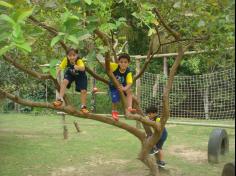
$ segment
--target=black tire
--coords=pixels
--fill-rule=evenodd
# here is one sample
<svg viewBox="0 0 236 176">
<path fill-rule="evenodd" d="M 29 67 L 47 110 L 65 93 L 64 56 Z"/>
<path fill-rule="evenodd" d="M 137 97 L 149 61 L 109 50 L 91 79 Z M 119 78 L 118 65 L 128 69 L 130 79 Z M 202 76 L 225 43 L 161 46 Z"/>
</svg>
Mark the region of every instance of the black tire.
<svg viewBox="0 0 236 176">
<path fill-rule="evenodd" d="M 233 163 L 229 163 L 225 164 L 222 172 L 222 176 L 235 176 L 235 162 L 231 162 Z"/>
<path fill-rule="evenodd" d="M 219 163 L 220 155 L 222 155 L 226 154 L 229 150 L 229 142 L 228 135 L 226 131 L 226 130 L 218 128 L 215 128 L 210 135 L 208 143 L 208 162 L 213 163 Z"/>
</svg>

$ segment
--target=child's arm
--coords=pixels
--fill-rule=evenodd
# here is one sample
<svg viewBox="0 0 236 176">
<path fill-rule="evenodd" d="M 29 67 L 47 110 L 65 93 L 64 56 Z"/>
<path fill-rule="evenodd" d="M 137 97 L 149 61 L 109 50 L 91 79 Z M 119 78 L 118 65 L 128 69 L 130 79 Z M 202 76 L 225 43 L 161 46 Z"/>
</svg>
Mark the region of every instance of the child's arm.
<svg viewBox="0 0 236 176">
<path fill-rule="evenodd" d="M 126 91 L 130 89 L 133 83 L 133 79 L 131 71 L 130 74 L 129 72 L 126 78 L 127 85 L 126 86 L 122 86 L 121 84 L 121 87 L 118 89 L 123 89 L 121 90 Z"/>
</svg>

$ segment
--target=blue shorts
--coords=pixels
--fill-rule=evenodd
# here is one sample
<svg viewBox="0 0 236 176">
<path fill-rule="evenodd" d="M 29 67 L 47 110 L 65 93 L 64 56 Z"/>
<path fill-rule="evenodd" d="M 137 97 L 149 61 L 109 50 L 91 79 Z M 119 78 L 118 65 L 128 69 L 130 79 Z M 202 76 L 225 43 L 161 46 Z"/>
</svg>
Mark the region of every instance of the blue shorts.
<svg viewBox="0 0 236 176">
<path fill-rule="evenodd" d="M 163 146 L 167 138 L 168 134 L 166 128 L 164 128 L 162 135 L 160 139 L 156 145 L 157 150 L 158 149 L 162 149 Z"/>
<path fill-rule="evenodd" d="M 110 87 L 111 99 L 112 97 L 112 103 L 118 103 L 120 100 L 120 96 L 119 92 L 116 88 Z M 124 91 L 124 95 L 127 96 L 127 95 Z"/>
<path fill-rule="evenodd" d="M 111 97 L 112 99 L 112 103 L 118 103 L 120 100 L 120 95 L 118 90 L 116 89 L 112 89 L 110 88 Z"/>
<path fill-rule="evenodd" d="M 69 81 L 69 84 L 67 86 L 68 90 L 70 88 L 72 83 L 75 81 L 76 86 L 75 90 L 78 92 L 80 92 L 82 90 L 87 90 L 87 77 L 86 73 L 81 71 L 77 72 L 77 74 L 75 75 L 71 74 L 71 72 L 70 71 L 66 71 L 64 76 L 64 80 L 65 79 Z"/>
</svg>

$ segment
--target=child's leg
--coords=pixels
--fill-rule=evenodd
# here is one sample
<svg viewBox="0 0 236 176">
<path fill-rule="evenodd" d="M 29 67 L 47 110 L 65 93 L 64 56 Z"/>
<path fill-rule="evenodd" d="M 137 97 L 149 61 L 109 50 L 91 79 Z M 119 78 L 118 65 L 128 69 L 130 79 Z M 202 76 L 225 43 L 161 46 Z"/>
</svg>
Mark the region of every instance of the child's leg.
<svg viewBox="0 0 236 176">
<path fill-rule="evenodd" d="M 86 72 L 80 72 L 78 76 L 77 74 L 75 81 L 76 85 L 76 91 L 77 91 L 81 93 L 81 111 L 84 113 L 89 113 L 89 111 L 88 111 L 86 106 L 87 94 L 87 77 L 85 73 Z"/>
<path fill-rule="evenodd" d="M 130 108 L 131 107 L 132 109 L 132 93 L 131 89 L 129 89 L 125 92 L 127 96 L 127 105 L 128 107 L 126 108 Z"/>
<path fill-rule="evenodd" d="M 158 160 L 160 161 L 164 161 L 164 153 L 162 149 L 159 149 L 158 156 Z"/>
<path fill-rule="evenodd" d="M 59 99 L 63 99 L 64 95 L 65 95 L 65 91 L 69 83 L 70 82 L 66 79 L 65 78 L 61 84 L 60 92 L 59 95 Z"/>
<path fill-rule="evenodd" d="M 57 100 L 53 102 L 53 105 L 56 107 L 60 107 L 63 103 L 63 98 L 65 94 L 65 91 L 70 82 L 68 81 L 70 80 L 64 79 L 61 84 L 59 95 L 59 97 L 57 97 Z"/>
<path fill-rule="evenodd" d="M 81 90 L 81 107 L 82 107 L 86 106 L 87 94 L 87 90 Z"/>
<path fill-rule="evenodd" d="M 134 113 L 136 112 L 136 109 L 133 109 L 132 106 L 132 102 L 133 96 L 132 98 L 132 93 L 131 89 L 129 89 L 124 93 L 126 94 L 127 102 L 127 108 L 129 112 Z"/>
<path fill-rule="evenodd" d="M 117 111 L 117 104 L 119 103 L 112 103 L 112 111 Z"/>
<path fill-rule="evenodd" d="M 112 118 L 117 121 L 119 120 L 117 108 L 117 104 L 119 103 L 120 99 L 119 93 L 117 89 L 110 89 L 112 101 Z"/>
</svg>

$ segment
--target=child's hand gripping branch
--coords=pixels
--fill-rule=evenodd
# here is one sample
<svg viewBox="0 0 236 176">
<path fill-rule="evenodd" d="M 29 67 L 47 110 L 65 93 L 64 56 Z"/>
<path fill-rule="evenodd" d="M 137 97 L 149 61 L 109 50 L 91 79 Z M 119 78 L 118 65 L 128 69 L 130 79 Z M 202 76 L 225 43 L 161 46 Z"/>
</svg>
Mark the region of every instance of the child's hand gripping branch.
<svg viewBox="0 0 236 176">
<path fill-rule="evenodd" d="M 63 103 L 63 99 L 65 92 L 66 88 L 70 88 L 72 83 L 75 81 L 76 87 L 76 91 L 81 92 L 81 112 L 86 113 L 88 113 L 89 112 L 86 107 L 87 87 L 87 77 L 85 71 L 85 66 L 81 58 L 78 57 L 78 51 L 79 50 L 71 49 L 67 51 L 67 57 L 63 58 L 63 59 L 60 65 L 59 64 L 59 69 L 57 73 L 57 76 L 59 76 L 62 70 L 66 70 L 64 72 L 64 78 L 61 84 L 61 87 L 60 91 L 59 96 L 57 99 L 53 104 L 55 107 L 58 107 L 62 105 Z"/>
</svg>

